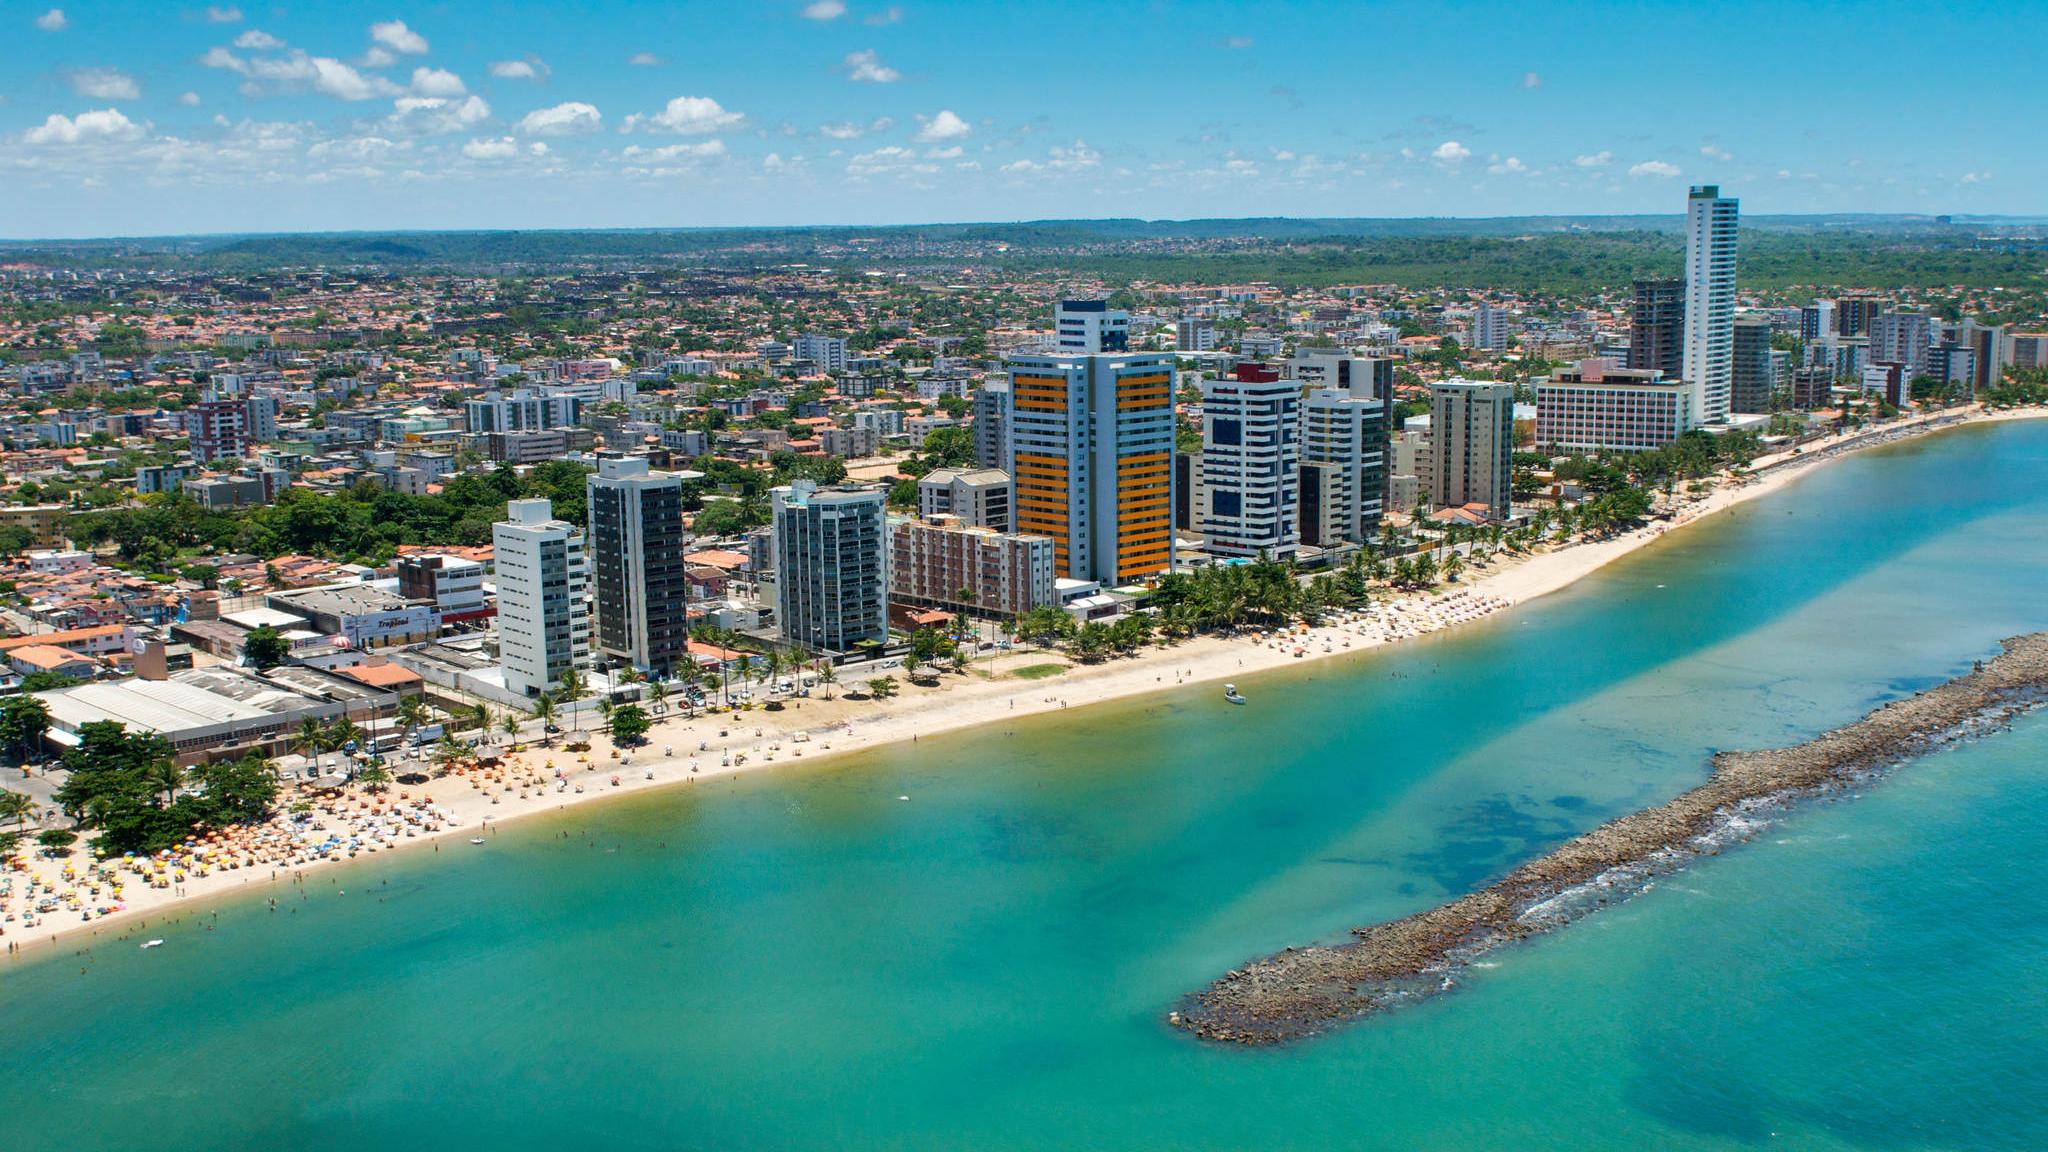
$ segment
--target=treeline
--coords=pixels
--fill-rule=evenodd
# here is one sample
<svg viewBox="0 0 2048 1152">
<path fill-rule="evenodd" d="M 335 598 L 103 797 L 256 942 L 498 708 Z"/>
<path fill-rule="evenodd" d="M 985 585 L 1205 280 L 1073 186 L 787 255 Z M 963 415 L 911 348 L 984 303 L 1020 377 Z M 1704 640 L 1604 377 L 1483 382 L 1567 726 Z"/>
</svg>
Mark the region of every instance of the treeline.
<svg viewBox="0 0 2048 1152">
<path fill-rule="evenodd" d="M 1562 293 L 1621 289 L 1638 277 L 1679 275 L 1683 250 L 1682 236 L 1656 230 L 1508 236 L 1377 237 L 1266 245 L 1224 253 L 1017 254 L 1004 261 L 1018 270 L 1060 271 L 1118 281 L 1228 283 L 1261 280 L 1287 286 L 1320 287 L 1359 283 L 1387 283 L 1409 288 L 1505 289 Z M 1944 236 L 1886 236 L 1743 230 L 1739 258 L 1744 288 L 1770 290 L 1799 285 L 1836 285 L 1892 289 L 1938 284 L 1978 288 L 2037 289 L 2047 284 L 2040 244 L 1980 247 L 1971 241 Z"/>
<path fill-rule="evenodd" d="M 586 469 L 569 461 L 551 461 L 531 468 L 524 477 L 506 466 L 481 476 L 465 474 L 445 478 L 440 494 L 416 496 L 391 491 L 371 480 L 334 494 L 288 487 L 272 506 L 212 512 L 179 493 L 150 497 L 138 506 L 106 510 L 76 517 L 71 530 L 74 540 L 87 547 L 115 543 L 124 561 L 140 566 L 160 566 L 191 552 L 247 553 L 266 558 L 292 553 L 363 562 L 389 561 L 400 544 L 484 545 L 491 540 L 493 523 L 504 518 L 507 499 L 542 497 L 552 500 L 555 516 L 578 523 L 584 518 Z"/>
<path fill-rule="evenodd" d="M 62 810 L 82 827 L 99 831 L 93 850 L 102 857 L 126 853 L 149 853 L 176 845 L 196 831 L 261 820 L 269 814 L 278 790 L 273 767 L 259 754 L 179 769 L 169 740 L 151 733 L 130 733 L 118 722 L 93 722 L 79 726 L 80 745 L 64 754 L 68 777 L 54 796 Z"/>
</svg>

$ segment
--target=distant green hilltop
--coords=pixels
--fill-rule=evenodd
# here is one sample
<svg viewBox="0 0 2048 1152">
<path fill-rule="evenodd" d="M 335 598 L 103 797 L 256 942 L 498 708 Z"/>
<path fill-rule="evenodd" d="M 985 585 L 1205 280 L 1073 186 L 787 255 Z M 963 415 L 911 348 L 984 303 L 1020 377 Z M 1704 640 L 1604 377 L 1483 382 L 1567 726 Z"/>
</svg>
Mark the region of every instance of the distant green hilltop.
<svg viewBox="0 0 2048 1152">
<path fill-rule="evenodd" d="M 316 266 L 413 272 L 526 273 L 578 268 L 761 267 L 794 262 L 847 270 L 942 270 L 961 266 L 1190 283 L 1261 281 L 1309 287 L 1359 283 L 1568 291 L 1617 287 L 1638 276 L 1678 274 L 1683 220 L 1676 215 L 1384 219 L 1274 218 L 1155 221 L 1128 219 L 831 227 L 365 232 L 0 241 L 0 261 L 81 269 L 165 269 L 238 273 Z M 1838 215 L 1744 217 L 1743 283 L 1757 289 L 1802 284 L 1845 284 L 1881 288 L 1931 283 L 2022 288 L 2042 286 L 2048 248 L 2048 218 Z"/>
</svg>

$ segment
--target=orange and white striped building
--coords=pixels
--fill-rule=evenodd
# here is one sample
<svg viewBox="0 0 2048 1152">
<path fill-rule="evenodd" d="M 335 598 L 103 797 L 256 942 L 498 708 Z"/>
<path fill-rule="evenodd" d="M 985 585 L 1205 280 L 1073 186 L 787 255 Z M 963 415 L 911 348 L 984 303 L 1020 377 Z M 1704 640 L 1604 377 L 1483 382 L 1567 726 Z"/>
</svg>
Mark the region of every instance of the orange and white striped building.
<svg viewBox="0 0 2048 1152">
<path fill-rule="evenodd" d="M 1175 367 L 1171 356 L 1142 354 L 1018 355 L 1008 357 L 1011 387 L 1008 439 L 1014 469 L 1013 530 L 1052 538 L 1056 571 L 1065 578 L 1101 582 L 1106 588 L 1137 583 L 1170 571 L 1173 559 L 1173 484 Z"/>
</svg>

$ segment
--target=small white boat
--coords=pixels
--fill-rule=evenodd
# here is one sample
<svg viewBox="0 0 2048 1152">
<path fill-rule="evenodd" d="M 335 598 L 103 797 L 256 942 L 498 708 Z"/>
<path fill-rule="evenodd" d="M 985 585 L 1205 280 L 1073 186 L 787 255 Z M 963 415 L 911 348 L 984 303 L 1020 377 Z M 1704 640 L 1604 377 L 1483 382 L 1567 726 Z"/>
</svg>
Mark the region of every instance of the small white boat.
<svg viewBox="0 0 2048 1152">
<path fill-rule="evenodd" d="M 1247 703 L 1247 699 L 1238 692 L 1234 684 L 1225 684 L 1225 699 L 1232 704 L 1241 705 Z"/>
<path fill-rule="evenodd" d="M 474 845 L 481 845 L 487 843 L 484 837 L 472 837 L 469 842 Z"/>
<path fill-rule="evenodd" d="M 139 946 L 142 951 L 159 947 L 164 944 L 164 940 L 159 938 L 146 941 Z"/>
</svg>

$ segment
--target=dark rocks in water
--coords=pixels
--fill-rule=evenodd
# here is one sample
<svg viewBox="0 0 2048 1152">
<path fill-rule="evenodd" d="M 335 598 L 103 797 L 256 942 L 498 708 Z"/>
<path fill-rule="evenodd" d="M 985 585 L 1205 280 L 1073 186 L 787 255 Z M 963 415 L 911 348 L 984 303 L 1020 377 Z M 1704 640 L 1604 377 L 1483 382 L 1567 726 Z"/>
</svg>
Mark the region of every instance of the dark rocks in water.
<svg viewBox="0 0 2048 1152">
<path fill-rule="evenodd" d="M 1204 1039 L 1252 1045 L 1282 1044 L 1447 988 L 1452 971 L 1488 949 L 1554 929 L 1639 888 L 1648 878 L 1697 855 L 1718 851 L 1722 840 L 1740 835 L 1737 817 L 1762 813 L 1802 797 L 1825 793 L 1965 735 L 2007 727 L 2012 717 L 2048 698 L 2048 632 L 2005 640 L 1999 656 L 1944 684 L 1886 704 L 1853 723 L 1791 748 L 1716 754 L 1708 782 L 1662 805 L 1613 820 L 1516 869 L 1486 889 L 1410 917 L 1355 929 L 1351 942 L 1291 948 L 1231 971 L 1181 1005 L 1167 1021 Z"/>
</svg>

